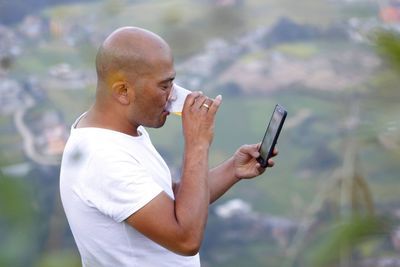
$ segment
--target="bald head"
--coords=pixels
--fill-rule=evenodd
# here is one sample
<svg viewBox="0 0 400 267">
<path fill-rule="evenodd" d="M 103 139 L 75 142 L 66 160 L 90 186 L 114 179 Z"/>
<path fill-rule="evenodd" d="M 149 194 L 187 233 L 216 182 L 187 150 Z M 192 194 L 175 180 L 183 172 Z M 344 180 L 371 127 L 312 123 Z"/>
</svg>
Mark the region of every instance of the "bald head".
<svg viewBox="0 0 400 267">
<path fill-rule="evenodd" d="M 157 58 L 170 56 L 170 49 L 167 43 L 159 36 L 149 31 L 135 27 L 124 27 L 116 30 L 110 34 L 99 48 L 96 59 L 96 67 L 99 85 L 103 84 L 108 86 L 117 80 L 126 78 L 126 76 L 143 75 L 152 71 L 152 64 Z"/>
</svg>

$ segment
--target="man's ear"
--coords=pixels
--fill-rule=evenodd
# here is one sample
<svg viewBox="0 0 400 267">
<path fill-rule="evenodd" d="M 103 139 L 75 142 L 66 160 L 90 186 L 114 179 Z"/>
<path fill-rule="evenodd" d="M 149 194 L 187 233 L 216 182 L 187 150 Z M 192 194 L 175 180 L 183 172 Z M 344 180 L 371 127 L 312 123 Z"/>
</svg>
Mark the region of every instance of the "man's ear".
<svg viewBox="0 0 400 267">
<path fill-rule="evenodd" d="M 128 90 L 128 84 L 124 81 L 118 81 L 113 83 L 111 88 L 113 97 L 120 103 L 124 105 L 128 105 L 129 104 L 131 100 L 129 94 L 133 93 L 132 90 Z"/>
</svg>

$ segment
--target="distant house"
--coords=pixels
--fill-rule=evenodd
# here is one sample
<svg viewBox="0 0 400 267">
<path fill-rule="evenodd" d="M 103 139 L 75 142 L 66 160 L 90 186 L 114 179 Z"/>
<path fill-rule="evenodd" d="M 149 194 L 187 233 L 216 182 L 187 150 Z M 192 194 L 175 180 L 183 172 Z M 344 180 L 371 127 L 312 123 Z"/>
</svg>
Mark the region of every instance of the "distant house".
<svg viewBox="0 0 400 267">
<path fill-rule="evenodd" d="M 39 16 L 31 15 L 27 15 L 20 24 L 18 28 L 19 28 L 19 32 L 24 36 L 30 39 L 39 39 L 43 37 L 44 33 L 48 31 L 48 24 L 46 20 Z"/>
<path fill-rule="evenodd" d="M 23 88 L 21 84 L 17 81 L 12 79 L 2 78 L 0 81 L 0 115 L 8 115 L 13 113 L 17 111 L 20 107 L 24 105 L 24 99 Z"/>
<path fill-rule="evenodd" d="M 392 0 L 388 1 L 384 2 L 386 3 L 381 4 L 380 11 L 380 17 L 383 22 L 388 23 L 390 24 L 395 23 L 395 24 L 400 23 L 400 1 L 398 0 Z"/>
</svg>

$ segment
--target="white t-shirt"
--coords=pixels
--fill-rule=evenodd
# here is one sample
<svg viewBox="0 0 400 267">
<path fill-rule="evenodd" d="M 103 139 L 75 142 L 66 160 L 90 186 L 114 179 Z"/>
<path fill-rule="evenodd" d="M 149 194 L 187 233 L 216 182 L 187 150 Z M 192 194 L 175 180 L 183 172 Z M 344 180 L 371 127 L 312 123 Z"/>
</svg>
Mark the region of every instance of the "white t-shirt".
<svg viewBox="0 0 400 267">
<path fill-rule="evenodd" d="M 77 128 L 73 127 L 63 155 L 60 176 L 60 190 L 63 206 L 70 226 L 81 256 L 83 266 L 87 267 L 126 266 L 151 267 L 166 266 L 176 267 L 188 266 L 200 266 L 199 255 L 188 257 L 178 255 L 164 248 L 152 241 L 130 226 L 124 220 L 141 208 L 164 190 L 172 199 L 174 197 L 171 184 L 171 175 L 168 167 L 152 144 L 147 132 L 143 127 L 139 127 L 140 136 L 134 137 L 115 131 L 99 128 Z"/>
</svg>

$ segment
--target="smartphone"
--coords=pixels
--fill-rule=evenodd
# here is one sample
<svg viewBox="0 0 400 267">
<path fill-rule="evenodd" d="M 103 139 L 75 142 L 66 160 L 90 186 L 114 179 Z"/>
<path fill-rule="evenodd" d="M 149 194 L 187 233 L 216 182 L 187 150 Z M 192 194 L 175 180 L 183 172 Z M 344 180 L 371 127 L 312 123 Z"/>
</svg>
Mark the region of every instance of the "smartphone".
<svg viewBox="0 0 400 267">
<path fill-rule="evenodd" d="M 287 115 L 287 111 L 281 105 L 277 104 L 270 119 L 269 123 L 263 138 L 259 151 L 260 155 L 257 160 L 263 168 L 266 168 L 268 164 L 268 159 L 272 156 L 274 148 L 277 142 L 280 133 Z"/>
</svg>

